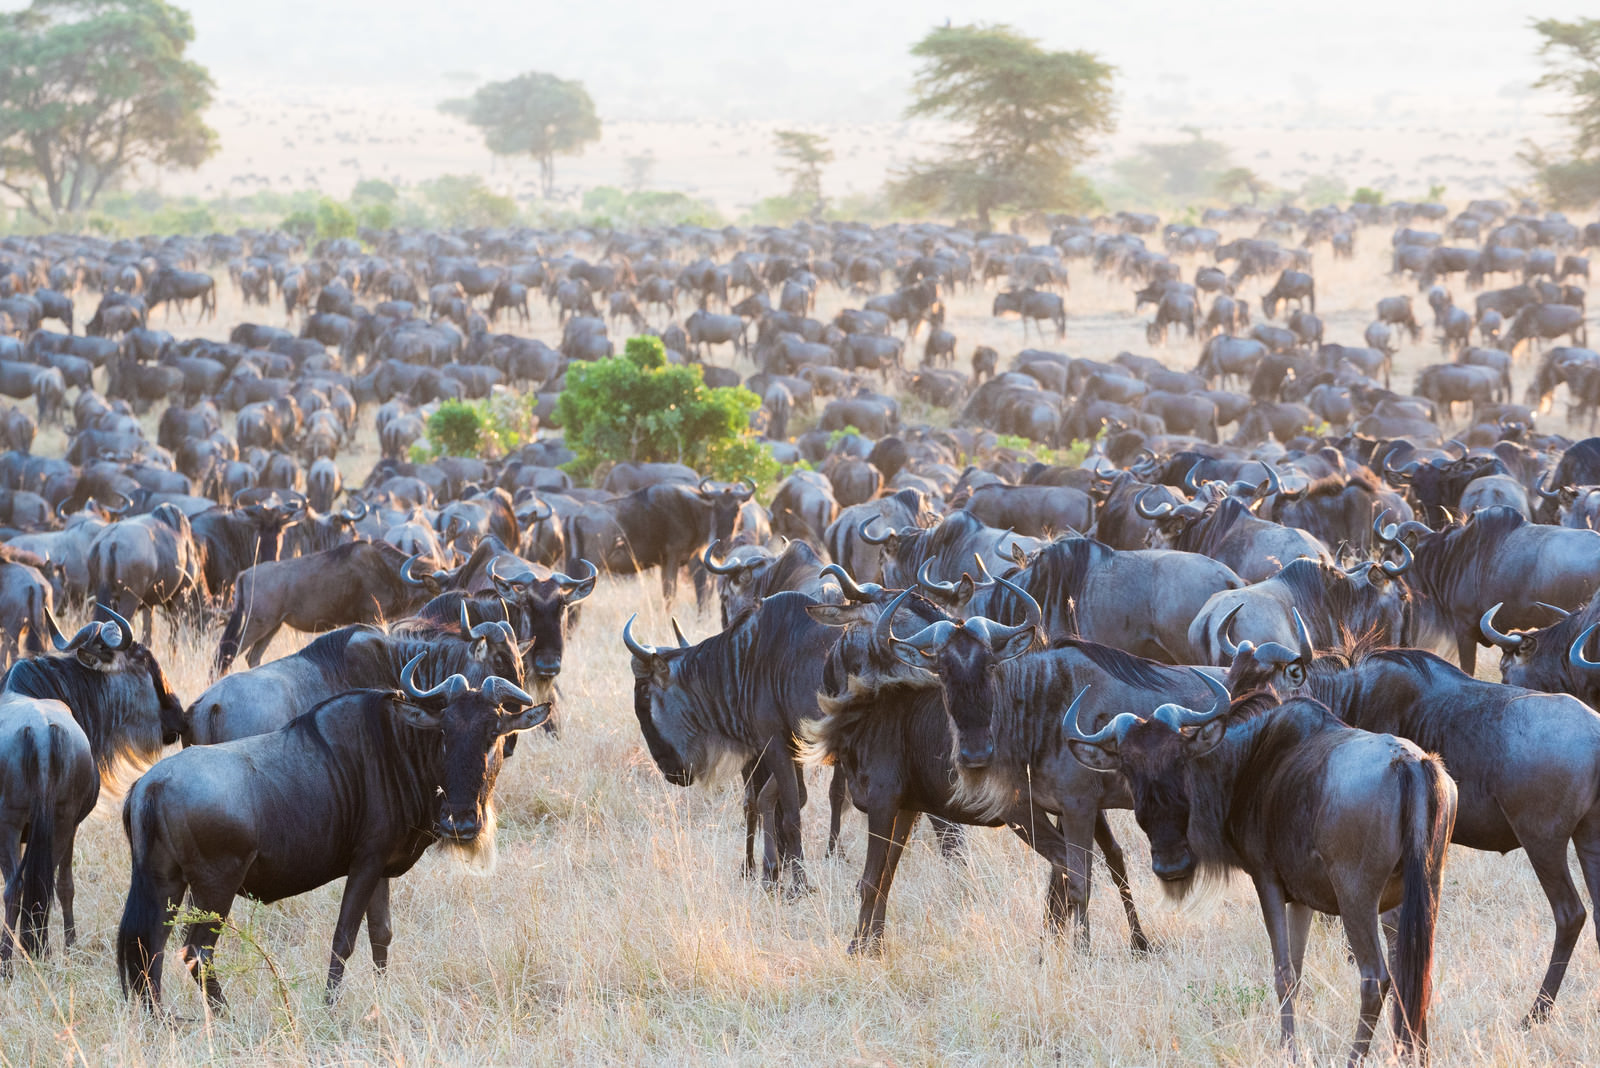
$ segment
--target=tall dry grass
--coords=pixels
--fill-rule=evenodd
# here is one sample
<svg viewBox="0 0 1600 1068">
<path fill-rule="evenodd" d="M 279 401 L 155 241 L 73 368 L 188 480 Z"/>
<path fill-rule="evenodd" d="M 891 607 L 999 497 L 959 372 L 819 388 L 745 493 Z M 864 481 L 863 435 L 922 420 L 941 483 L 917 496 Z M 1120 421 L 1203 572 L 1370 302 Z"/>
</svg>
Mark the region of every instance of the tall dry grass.
<svg viewBox="0 0 1600 1068">
<path fill-rule="evenodd" d="M 943 860 L 926 831 L 916 833 L 893 890 L 884 958 L 858 961 L 846 955 L 865 841 L 860 817 L 847 817 L 840 856 L 823 858 L 825 806 L 806 812 L 806 841 L 817 893 L 795 900 L 772 896 L 737 874 L 742 840 L 738 790 L 729 785 L 683 791 L 664 783 L 640 745 L 620 624 L 639 610 L 643 635 L 664 641 L 670 626 L 655 578 L 602 580 L 572 637 L 563 677 L 563 737 L 528 736 L 498 782 L 500 865 L 485 879 L 431 855 L 395 885 L 393 964 L 379 979 L 360 942 L 340 1001 L 329 1010 L 320 1000 L 341 884 L 272 906 L 238 901 L 216 959 L 233 1006 L 225 1019 L 209 1019 L 193 985 L 169 963 L 166 1001 L 185 1021 L 159 1024 L 124 1004 L 113 969 L 113 938 L 128 880 L 128 853 L 118 820 L 102 814 L 81 828 L 76 855 L 80 944 L 38 962 L 23 962 L 0 988 L 0 1064 L 346 1063 L 1247 1064 L 1279 1062 L 1267 943 L 1250 886 L 1237 881 L 1205 910 L 1181 911 L 1162 904 L 1142 837 L 1127 812 L 1112 814 L 1156 951 L 1144 960 L 1130 956 L 1120 909 L 1099 869 L 1086 956 L 1043 935 L 1045 865 L 1005 831 L 974 830 L 965 860 Z M 1600 970 L 1592 940 L 1582 941 L 1551 1022 L 1528 1032 L 1517 1028 L 1542 974 L 1552 928 L 1545 900 L 1520 853 L 1502 857 L 1453 849 L 1446 872 L 1432 1032 L 1439 1064 L 1592 1064 L 1600 1043 L 1594 1007 Z M 1341 1061 L 1356 1015 L 1356 976 L 1335 923 L 1314 926 L 1299 1007 L 1304 1058 L 1318 1064 Z M 1146 349 L 1127 288 L 1075 275 L 1066 351 L 1098 357 Z M 1380 234 L 1370 233 L 1359 265 L 1318 265 L 1331 340 L 1358 337 L 1375 298 L 1403 289 L 1378 275 Z M 186 701 L 206 686 L 216 633 L 173 632 L 158 620 L 156 650 Z M 952 301 L 963 355 L 975 340 L 1019 349 L 1020 327 L 987 319 L 988 293 Z M 677 607 L 694 638 L 714 630 L 715 614 Z M 1175 367 L 1191 364 L 1195 347 L 1177 341 L 1163 354 Z M 1437 357 L 1418 347 L 1406 351 L 1400 385 L 1412 367 Z M 346 474 L 363 471 L 371 453 L 350 457 Z M 243 315 L 235 302 L 212 332 Z M 283 638 L 272 653 L 290 652 L 301 640 Z"/>
</svg>

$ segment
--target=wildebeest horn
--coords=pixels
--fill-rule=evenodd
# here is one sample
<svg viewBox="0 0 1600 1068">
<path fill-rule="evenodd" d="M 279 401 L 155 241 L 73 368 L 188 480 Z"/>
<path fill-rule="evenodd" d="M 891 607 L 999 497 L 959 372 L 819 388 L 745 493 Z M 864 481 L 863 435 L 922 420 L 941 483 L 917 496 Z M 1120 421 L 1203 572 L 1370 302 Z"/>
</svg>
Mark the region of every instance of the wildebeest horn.
<svg viewBox="0 0 1600 1068">
<path fill-rule="evenodd" d="M 1215 699 L 1212 708 L 1204 712 L 1198 712 L 1173 703 L 1165 704 L 1156 709 L 1151 718 L 1160 720 L 1175 730 L 1201 727 L 1227 713 L 1231 705 L 1231 695 L 1226 686 L 1206 672 L 1190 667 L 1190 671 L 1207 684 Z"/>
<path fill-rule="evenodd" d="M 1555 613 L 1561 618 L 1566 618 L 1572 615 L 1572 612 L 1559 606 L 1542 601 L 1534 601 L 1537 606 Z"/>
<path fill-rule="evenodd" d="M 99 507 L 112 516 L 122 516 L 132 504 L 131 499 L 124 494 L 116 491 L 116 497 L 121 501 L 120 505 L 115 507 L 101 502 L 97 502 L 91 497 L 88 503 L 97 503 Z"/>
<path fill-rule="evenodd" d="M 516 633 L 508 622 L 498 620 L 486 620 L 472 627 L 469 633 L 471 638 L 475 640 L 486 640 L 508 644 L 516 642 Z"/>
<path fill-rule="evenodd" d="M 1024 632 L 1034 630 L 1042 621 L 1042 610 L 1039 604 L 1026 590 L 1001 575 L 994 579 L 1022 601 L 1025 617 L 1022 623 L 1015 625 L 1001 625 L 980 615 L 966 621 L 967 628 L 981 634 L 993 648 Z M 1018 649 L 1018 654 L 1025 650 Z"/>
<path fill-rule="evenodd" d="M 747 476 L 742 476 L 739 481 L 743 489 L 736 491 L 736 495 L 739 500 L 749 500 L 754 494 L 757 488 L 755 482 Z"/>
<path fill-rule="evenodd" d="M 1590 624 L 1574 641 L 1569 649 L 1568 661 L 1571 667 L 1591 670 L 1600 668 L 1600 662 L 1592 661 L 1587 658 L 1583 651 L 1591 636 L 1600 624 Z"/>
<path fill-rule="evenodd" d="M 587 597 L 594 591 L 598 574 L 598 568 L 586 558 L 580 558 L 580 563 L 589 571 L 585 577 L 575 578 L 560 572 L 552 572 L 552 578 L 564 590 L 563 599 L 569 605 L 582 600 Z"/>
<path fill-rule="evenodd" d="M 1291 607 L 1291 614 L 1295 624 L 1296 636 L 1299 649 L 1300 658 L 1309 664 L 1314 655 L 1314 642 L 1307 626 L 1297 607 Z"/>
<path fill-rule="evenodd" d="M 1281 494 L 1281 483 L 1274 468 L 1270 465 L 1263 464 L 1266 475 L 1265 481 L 1254 486 L 1255 495 L 1264 497 Z M 1262 491 L 1265 485 L 1265 492 Z"/>
<path fill-rule="evenodd" d="M 1490 644 L 1506 650 L 1515 650 L 1523 644 L 1525 636 L 1518 634 L 1505 634 L 1494 627 L 1493 619 L 1499 609 L 1503 607 L 1503 602 L 1498 602 L 1487 610 L 1480 619 L 1479 626 L 1480 633 Z"/>
<path fill-rule="evenodd" d="M 100 624 L 90 623 L 81 628 L 69 642 L 62 634 L 48 606 L 43 606 L 42 612 L 47 632 L 54 646 L 58 651 L 65 652 L 73 651 L 94 635 Z"/>
<path fill-rule="evenodd" d="M 364 519 L 369 512 L 370 507 L 364 499 L 358 496 L 353 496 L 349 498 L 351 505 L 338 513 L 339 517 L 353 523 Z M 352 507 L 360 510 L 352 511 Z"/>
<path fill-rule="evenodd" d="M 879 545 L 886 544 L 893 535 L 893 531 L 881 537 L 875 537 L 868 533 L 868 529 L 881 517 L 872 515 L 858 526 L 857 531 L 862 540 L 868 544 Z"/>
<path fill-rule="evenodd" d="M 913 591 L 907 589 L 900 592 L 885 608 L 874 625 L 873 643 L 881 648 L 888 648 L 890 643 L 899 640 L 893 633 L 893 617 Z"/>
<path fill-rule="evenodd" d="M 536 702 L 534 698 L 512 682 L 499 676 L 490 676 L 483 684 L 481 692 L 497 706 L 512 703 L 533 706 Z"/>
<path fill-rule="evenodd" d="M 501 558 L 497 556 L 491 559 L 486 571 L 487 576 L 497 588 L 525 585 L 535 581 L 537 577 L 531 569 L 525 569 L 513 576 L 508 577 L 502 576 L 498 573 L 498 567 Z"/>
<path fill-rule="evenodd" d="M 691 644 L 685 635 L 677 618 L 674 615 L 670 620 L 675 639 L 679 648 L 688 648 Z"/>
<path fill-rule="evenodd" d="M 1399 469 L 1393 468 L 1390 462 L 1391 456 L 1386 453 L 1382 465 L 1384 477 L 1389 481 L 1404 484 L 1410 481 L 1416 470 L 1420 466 L 1420 462 L 1414 460 Z"/>
<path fill-rule="evenodd" d="M 67 517 L 66 507 L 71 497 L 60 500 L 55 507 L 55 514 L 58 520 L 64 523 Z"/>
<path fill-rule="evenodd" d="M 1190 467 L 1183 477 L 1183 484 L 1186 490 L 1192 494 L 1198 492 L 1198 487 L 1196 483 L 1196 474 L 1201 466 L 1202 461 L 1198 461 Z"/>
<path fill-rule="evenodd" d="M 1241 651 L 1249 652 L 1253 650 L 1253 644 L 1248 642 L 1242 643 L 1235 643 L 1232 638 L 1232 628 L 1234 619 L 1244 606 L 1243 601 L 1234 605 L 1225 615 L 1218 629 L 1218 636 L 1223 652 L 1231 658 L 1237 658 Z"/>
<path fill-rule="evenodd" d="M 548 519 L 554 514 L 553 506 L 536 497 L 532 499 L 532 509 L 517 512 L 516 515 L 519 521 L 530 523 L 538 523 Z"/>
<path fill-rule="evenodd" d="M 304 512 L 308 505 L 308 500 L 304 493 L 292 489 L 284 490 L 284 511 L 292 513 Z"/>
<path fill-rule="evenodd" d="M 247 507 L 260 504 L 268 495 L 270 491 L 263 487 L 249 487 L 234 495 L 233 500 L 234 507 Z"/>
<path fill-rule="evenodd" d="M 642 644 L 633 637 L 632 628 L 638 615 L 634 614 L 630 616 L 623 629 L 622 638 L 625 646 L 633 656 L 648 663 L 660 654 L 655 647 Z"/>
<path fill-rule="evenodd" d="M 1397 564 L 1384 559 L 1379 565 L 1384 574 L 1392 578 L 1398 577 L 1408 569 L 1414 561 L 1414 554 L 1405 541 L 1396 540 L 1391 543 L 1401 554 L 1402 558 Z"/>
<path fill-rule="evenodd" d="M 472 628 L 469 615 L 467 601 L 464 597 L 459 603 L 459 611 L 460 615 L 459 626 L 460 633 L 464 635 L 468 634 Z"/>
<path fill-rule="evenodd" d="M 1084 733 L 1079 722 L 1080 708 L 1082 699 L 1092 687 L 1086 685 L 1075 696 L 1067 711 L 1063 714 L 1062 727 L 1069 739 L 1114 751 L 1128 730 L 1140 722 L 1140 717 L 1130 712 L 1120 713 L 1098 731 L 1091 734 Z"/>
<path fill-rule="evenodd" d="M 719 575 L 727 575 L 736 573 L 743 569 L 743 565 L 735 564 L 728 564 L 714 559 L 713 552 L 716 546 L 720 544 L 720 540 L 707 546 L 702 555 L 701 562 L 708 572 Z"/>
<path fill-rule="evenodd" d="M 1148 508 L 1145 503 L 1145 497 L 1156 487 L 1147 487 L 1139 492 L 1135 498 L 1135 508 L 1139 515 L 1147 519 L 1155 519 L 1168 514 L 1174 510 L 1174 504 L 1170 501 L 1164 501 L 1154 508 Z"/>
<path fill-rule="evenodd" d="M 471 688 L 465 676 L 459 673 L 451 675 L 439 684 L 427 690 L 418 690 L 414 678 L 417 667 L 427 654 L 422 651 L 409 660 L 402 670 L 400 680 L 403 690 L 410 696 L 419 700 L 442 696 L 448 701 Z"/>
<path fill-rule="evenodd" d="M 714 481 L 709 475 L 701 479 L 696 487 L 701 494 L 712 492 L 707 486 L 714 487 Z"/>
<path fill-rule="evenodd" d="M 400 576 L 406 584 L 414 586 L 421 586 L 425 583 L 414 576 L 413 569 L 416 563 L 421 560 L 424 554 L 419 553 L 410 557 L 405 561 L 400 570 Z"/>
<path fill-rule="evenodd" d="M 867 587 L 859 586 L 841 565 L 834 563 L 823 568 L 821 574 L 832 577 L 838 582 L 847 600 L 858 603 L 873 601 L 876 592 L 881 591 L 881 586 L 870 582 Z"/>
<path fill-rule="evenodd" d="M 101 624 L 101 639 L 111 650 L 120 650 L 133 645 L 133 628 L 128 621 L 108 605 L 96 602 L 98 609 L 110 617 L 110 622 Z M 118 634 L 118 639 L 114 644 L 109 638 L 106 630 L 113 626 Z"/>
<path fill-rule="evenodd" d="M 1456 439 L 1449 439 L 1446 444 L 1446 448 L 1453 446 L 1458 449 L 1460 454 L 1456 459 L 1464 459 L 1470 451 L 1468 446 Z"/>
<path fill-rule="evenodd" d="M 1546 488 L 1547 482 L 1547 476 L 1539 479 L 1536 483 L 1536 490 L 1541 497 L 1548 500 L 1559 500 L 1561 497 L 1561 491 L 1553 491 Z"/>
<path fill-rule="evenodd" d="M 1103 481 L 1112 481 L 1121 472 L 1103 456 L 1097 456 L 1095 464 L 1092 470 L 1095 477 Z"/>
<path fill-rule="evenodd" d="M 955 594 L 957 585 L 953 582 L 935 580 L 929 572 L 936 559 L 930 555 L 923 563 L 917 573 L 916 580 L 918 585 L 930 590 L 946 594 Z"/>
</svg>

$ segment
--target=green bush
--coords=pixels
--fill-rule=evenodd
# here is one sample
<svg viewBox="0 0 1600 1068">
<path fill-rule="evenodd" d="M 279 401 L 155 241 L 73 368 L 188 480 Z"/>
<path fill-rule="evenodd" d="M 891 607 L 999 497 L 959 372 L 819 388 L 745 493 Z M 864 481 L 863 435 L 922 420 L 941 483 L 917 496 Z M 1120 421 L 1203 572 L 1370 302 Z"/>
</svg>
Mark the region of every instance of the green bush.
<svg viewBox="0 0 1600 1068">
<path fill-rule="evenodd" d="M 623 356 L 570 365 L 566 389 L 558 401 L 557 416 L 565 429 L 565 442 L 578 456 L 568 469 L 586 478 L 603 462 L 679 462 L 718 479 L 752 478 L 760 487 L 772 482 L 780 472 L 776 461 L 749 429 L 749 417 L 760 405 L 759 397 L 743 387 L 706 388 L 699 365 L 668 365 L 664 347 L 657 337 L 636 337 L 628 340 Z"/>
<path fill-rule="evenodd" d="M 358 209 L 357 218 L 359 226 L 374 230 L 387 230 L 395 226 L 395 213 L 390 204 L 379 202 L 365 203 Z"/>
<path fill-rule="evenodd" d="M 476 456 L 486 459 L 497 459 L 532 439 L 539 423 L 532 413 L 538 398 L 532 394 L 520 395 L 500 390 L 486 400 L 447 400 L 427 419 L 425 440 L 413 444 L 411 462 L 426 462 L 443 455 Z"/>
<path fill-rule="evenodd" d="M 488 426 L 483 412 L 475 403 L 456 400 L 445 400 L 426 422 L 427 436 L 435 455 L 472 456 L 479 455 Z"/>
<path fill-rule="evenodd" d="M 1384 201 L 1384 195 L 1382 191 L 1365 186 L 1356 188 L 1352 196 L 1352 202 L 1358 204 L 1367 204 L 1380 207 Z"/>
<path fill-rule="evenodd" d="M 318 204 L 315 214 L 317 237 L 325 239 L 350 237 L 356 234 L 357 222 L 354 213 L 345 205 L 329 198 L 323 198 Z"/>
</svg>

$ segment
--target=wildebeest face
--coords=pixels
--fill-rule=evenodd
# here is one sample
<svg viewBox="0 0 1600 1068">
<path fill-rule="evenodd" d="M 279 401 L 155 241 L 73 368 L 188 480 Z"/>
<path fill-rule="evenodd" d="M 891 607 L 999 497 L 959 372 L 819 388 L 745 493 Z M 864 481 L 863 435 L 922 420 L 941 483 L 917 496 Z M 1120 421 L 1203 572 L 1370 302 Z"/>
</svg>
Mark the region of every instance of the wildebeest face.
<svg viewBox="0 0 1600 1068">
<path fill-rule="evenodd" d="M 993 757 L 992 715 L 995 677 L 999 668 L 999 660 L 986 642 L 963 629 L 955 631 L 936 656 L 937 670 L 942 679 L 945 708 L 954 729 L 955 761 L 961 769 L 980 769 L 988 766 Z"/>
<path fill-rule="evenodd" d="M 709 758 L 703 732 L 692 730 L 689 719 L 692 709 L 684 688 L 676 683 L 672 664 L 665 654 L 658 653 L 652 662 L 645 664 L 636 659 L 633 665 L 635 677 L 635 712 L 651 755 L 665 778 L 675 786 L 689 786 L 708 770 Z"/>
</svg>

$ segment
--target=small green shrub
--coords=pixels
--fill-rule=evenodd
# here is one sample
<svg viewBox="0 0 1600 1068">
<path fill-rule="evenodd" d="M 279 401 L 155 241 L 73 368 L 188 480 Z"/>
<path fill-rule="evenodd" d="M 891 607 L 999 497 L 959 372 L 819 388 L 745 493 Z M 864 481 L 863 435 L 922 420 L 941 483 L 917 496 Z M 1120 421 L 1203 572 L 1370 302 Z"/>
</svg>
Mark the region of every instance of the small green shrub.
<svg viewBox="0 0 1600 1068">
<path fill-rule="evenodd" d="M 482 450 L 483 440 L 488 430 L 488 423 L 482 410 L 471 401 L 447 400 L 426 420 L 427 436 L 435 455 L 478 456 Z"/>
</svg>

